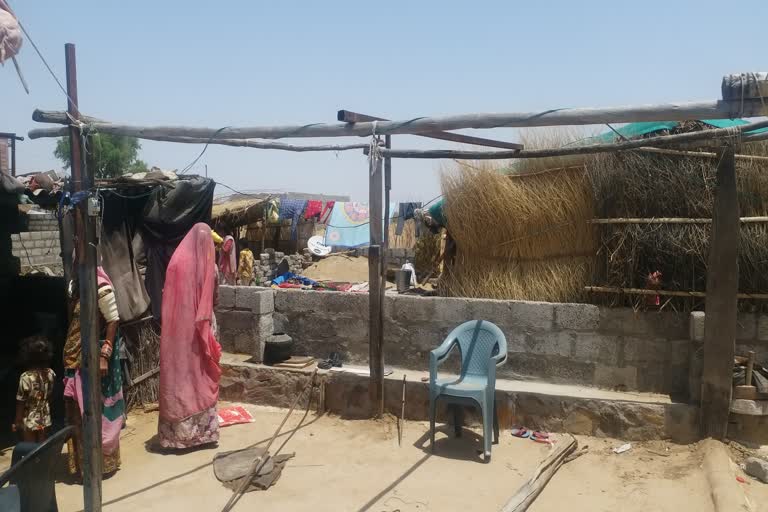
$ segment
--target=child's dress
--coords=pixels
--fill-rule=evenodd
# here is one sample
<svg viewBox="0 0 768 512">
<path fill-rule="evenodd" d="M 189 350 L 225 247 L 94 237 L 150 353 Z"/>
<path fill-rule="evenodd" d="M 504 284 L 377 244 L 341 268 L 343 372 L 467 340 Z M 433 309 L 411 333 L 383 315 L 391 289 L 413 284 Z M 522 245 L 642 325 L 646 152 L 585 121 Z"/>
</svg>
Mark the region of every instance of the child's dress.
<svg viewBox="0 0 768 512">
<path fill-rule="evenodd" d="M 55 373 L 50 369 L 34 369 L 25 372 L 21 375 L 16 399 L 24 403 L 23 426 L 25 430 L 32 431 L 44 430 L 52 425 L 51 419 L 49 401 L 53 388 Z"/>
</svg>

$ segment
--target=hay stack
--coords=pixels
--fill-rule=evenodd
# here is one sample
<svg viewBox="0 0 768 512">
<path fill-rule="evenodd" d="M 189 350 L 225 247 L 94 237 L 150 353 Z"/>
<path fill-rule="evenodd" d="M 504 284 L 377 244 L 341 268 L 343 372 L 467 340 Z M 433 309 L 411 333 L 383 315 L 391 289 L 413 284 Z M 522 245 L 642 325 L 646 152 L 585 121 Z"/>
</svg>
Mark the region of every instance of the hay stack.
<svg viewBox="0 0 768 512">
<path fill-rule="evenodd" d="M 594 211 L 591 188 L 582 165 L 541 172 L 503 174 L 486 166 L 480 167 L 461 163 L 457 172 L 444 175 L 442 184 L 445 197 L 445 214 L 450 234 L 456 242 L 457 252 L 456 259 L 443 276 L 441 287 L 447 295 L 471 297 L 552 301 L 574 301 L 583 296 L 583 289 L 591 277 L 597 242 L 594 228 L 587 223 Z"/>
<path fill-rule="evenodd" d="M 637 153 L 594 156 L 587 165 L 596 200 L 596 216 L 605 218 L 654 217 L 711 218 L 713 210 L 716 160 L 708 159 Z M 602 285 L 626 288 L 645 288 L 648 273 L 658 270 L 662 272 L 662 289 L 705 292 L 708 251 L 711 226 L 707 224 L 623 224 L 600 226 L 600 247 L 595 282 Z M 739 291 L 746 293 L 768 291 L 768 224 L 743 224 L 739 252 Z M 763 162 L 737 160 L 737 184 L 741 216 L 768 216 L 768 166 Z M 638 297 L 594 296 L 596 302 L 618 305 L 637 305 Z M 696 307 L 703 300 L 675 299 L 669 302 L 672 307 L 684 310 Z"/>
</svg>

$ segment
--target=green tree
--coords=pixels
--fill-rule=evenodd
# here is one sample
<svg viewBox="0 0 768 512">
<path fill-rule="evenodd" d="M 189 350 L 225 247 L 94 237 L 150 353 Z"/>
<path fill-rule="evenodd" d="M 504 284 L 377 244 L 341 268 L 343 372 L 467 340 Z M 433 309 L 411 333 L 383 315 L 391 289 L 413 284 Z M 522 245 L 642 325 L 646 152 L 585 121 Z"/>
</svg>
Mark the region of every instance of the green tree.
<svg viewBox="0 0 768 512">
<path fill-rule="evenodd" d="M 137 138 L 105 134 L 95 134 L 88 138 L 86 158 L 86 163 L 89 170 L 96 179 L 114 178 L 126 173 L 141 172 L 147 171 L 147 163 L 137 158 L 141 146 Z M 54 153 L 55 157 L 62 161 L 67 169 L 70 164 L 70 139 L 66 137 L 58 140 Z"/>
</svg>

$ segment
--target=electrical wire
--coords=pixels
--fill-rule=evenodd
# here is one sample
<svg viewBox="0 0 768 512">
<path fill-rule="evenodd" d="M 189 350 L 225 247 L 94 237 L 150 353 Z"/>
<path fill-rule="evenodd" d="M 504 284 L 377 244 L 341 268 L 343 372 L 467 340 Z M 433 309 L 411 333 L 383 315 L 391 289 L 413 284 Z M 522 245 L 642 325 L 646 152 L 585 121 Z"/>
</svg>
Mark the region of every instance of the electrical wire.
<svg viewBox="0 0 768 512">
<path fill-rule="evenodd" d="M 179 174 L 183 174 L 193 167 L 206 152 L 212 140 L 218 136 L 224 129 L 230 128 L 228 125 L 219 129 L 210 136 L 203 149 L 197 157 L 188 165 L 181 171 L 180 170 Z"/>
</svg>

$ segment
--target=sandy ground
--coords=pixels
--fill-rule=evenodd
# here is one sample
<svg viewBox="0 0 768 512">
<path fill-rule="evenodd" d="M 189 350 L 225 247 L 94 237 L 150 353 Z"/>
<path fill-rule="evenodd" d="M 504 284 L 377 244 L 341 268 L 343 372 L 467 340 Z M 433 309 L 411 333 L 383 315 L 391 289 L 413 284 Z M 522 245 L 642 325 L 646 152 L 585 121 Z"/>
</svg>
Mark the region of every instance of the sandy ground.
<svg viewBox="0 0 768 512">
<path fill-rule="evenodd" d="M 311 415 L 287 446 L 286 452 L 296 452 L 277 484 L 268 491 L 247 493 L 234 510 L 318 511 L 323 510 L 356 511 L 498 511 L 546 455 L 550 447 L 502 433 L 500 444 L 494 446 L 491 464 L 482 464 L 478 450 L 480 438 L 468 429 L 460 440 L 439 432 L 436 455 L 426 449 L 427 425 L 419 422 L 407 422 L 402 447 L 398 447 L 396 425 L 391 421 L 352 421 Z M 656 444 L 634 446 L 628 454 L 616 455 L 609 450 L 620 441 L 580 438 L 580 444 L 590 445 L 589 453 L 562 467 L 531 508 L 531 512 L 554 512 L 566 509 L 570 512 L 621 511 L 635 512 L 696 510 L 703 512 L 713 511 L 706 482 L 695 447 Z M 217 451 L 236 449 L 267 439 L 286 411 L 246 405 L 255 414 L 256 423 L 222 428 L 220 447 L 177 454 L 159 454 L 146 450 L 156 431 L 157 412 L 132 414 L 121 441 L 123 469 L 103 483 L 105 511 L 218 511 L 231 495 L 214 477 L 210 460 Z M 60 511 L 69 512 L 82 510 L 82 486 L 59 482 L 57 490 Z M 295 426 L 301 415 L 295 412 L 287 426 Z"/>
</svg>

